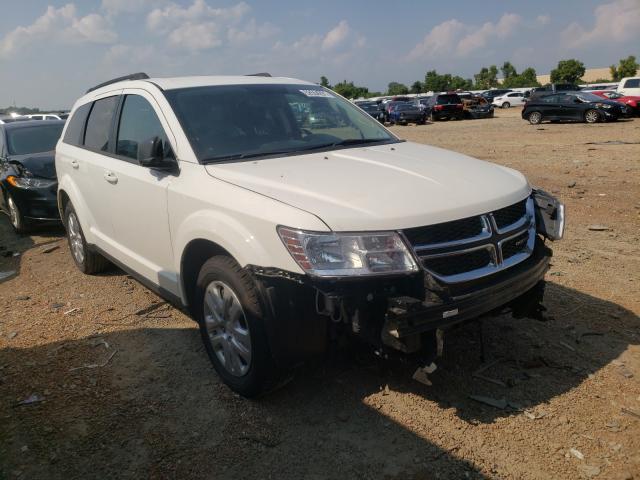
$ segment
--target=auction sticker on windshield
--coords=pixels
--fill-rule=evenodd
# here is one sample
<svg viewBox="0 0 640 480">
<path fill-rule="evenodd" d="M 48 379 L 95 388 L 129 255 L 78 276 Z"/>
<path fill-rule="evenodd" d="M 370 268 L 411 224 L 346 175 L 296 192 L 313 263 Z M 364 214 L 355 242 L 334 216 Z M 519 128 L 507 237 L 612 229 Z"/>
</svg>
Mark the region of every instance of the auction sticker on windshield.
<svg viewBox="0 0 640 480">
<path fill-rule="evenodd" d="M 333 97 L 330 93 L 323 90 L 317 90 L 308 89 L 304 90 L 300 90 L 300 92 L 309 97 L 327 97 L 331 98 Z"/>
</svg>

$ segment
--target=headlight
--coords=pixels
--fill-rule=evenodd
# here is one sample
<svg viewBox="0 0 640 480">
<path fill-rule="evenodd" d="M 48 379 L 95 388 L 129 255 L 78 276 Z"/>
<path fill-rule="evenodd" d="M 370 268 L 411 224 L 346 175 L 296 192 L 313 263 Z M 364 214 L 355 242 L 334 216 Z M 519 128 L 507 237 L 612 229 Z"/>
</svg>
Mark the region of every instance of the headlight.
<svg viewBox="0 0 640 480">
<path fill-rule="evenodd" d="M 358 276 L 415 272 L 419 268 L 397 232 L 337 233 L 308 232 L 284 227 L 278 227 L 278 232 L 285 246 L 299 266 L 308 274 L 317 276 L 330 277 Z"/>
<path fill-rule="evenodd" d="M 28 177 L 8 176 L 7 181 L 12 185 L 18 188 L 44 188 L 49 187 L 55 185 L 56 180 L 43 179 L 34 177 Z"/>
<path fill-rule="evenodd" d="M 598 107 L 608 109 L 612 108 L 612 105 L 599 103 L 595 105 Z"/>
</svg>

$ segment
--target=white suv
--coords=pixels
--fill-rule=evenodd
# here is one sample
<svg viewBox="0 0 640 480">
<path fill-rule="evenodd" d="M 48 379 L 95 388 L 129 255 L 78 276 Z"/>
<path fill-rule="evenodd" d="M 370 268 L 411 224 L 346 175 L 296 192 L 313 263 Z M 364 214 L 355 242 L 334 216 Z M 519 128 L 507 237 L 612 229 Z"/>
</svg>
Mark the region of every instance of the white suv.
<svg viewBox="0 0 640 480">
<path fill-rule="evenodd" d="M 257 76 L 155 78 L 139 73 L 97 86 L 76 102 L 56 150 L 59 208 L 66 227 L 73 260 L 84 273 L 97 273 L 113 262 L 195 318 L 214 368 L 232 389 L 249 397 L 273 388 L 298 362 L 323 352 L 329 340 L 348 335 L 358 337 L 379 350 L 433 355 L 436 330 L 510 305 L 517 314 L 534 314 L 539 310 L 544 277 L 551 253 L 544 240 L 561 238 L 564 222 L 564 206 L 544 192 L 532 190 L 525 178 L 516 171 L 437 148 L 402 141 L 359 108 L 324 87 L 294 79 Z"/>
</svg>

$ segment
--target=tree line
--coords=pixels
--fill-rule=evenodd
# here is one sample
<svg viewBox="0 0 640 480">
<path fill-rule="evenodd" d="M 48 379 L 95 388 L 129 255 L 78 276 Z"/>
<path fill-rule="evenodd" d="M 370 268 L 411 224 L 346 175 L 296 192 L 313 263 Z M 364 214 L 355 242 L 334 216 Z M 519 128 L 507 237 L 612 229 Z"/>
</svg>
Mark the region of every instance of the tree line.
<svg viewBox="0 0 640 480">
<path fill-rule="evenodd" d="M 332 86 L 326 76 L 321 76 L 320 85 L 333 89 L 337 93 L 347 98 L 366 98 L 387 95 L 391 96 L 420 93 L 459 90 L 487 90 L 494 87 L 513 88 L 540 87 L 535 69 L 531 67 L 526 68 L 519 74 L 516 69 L 509 61 L 505 61 L 500 69 L 495 65 L 483 68 L 472 78 L 465 78 L 447 73 L 441 74 L 434 69 L 425 73 L 424 81 L 418 80 L 408 86 L 399 82 L 393 81 L 389 83 L 386 92 L 370 92 L 367 87 L 355 85 L 352 81 L 344 80 Z M 559 60 L 557 67 L 550 72 L 550 82 L 555 83 L 564 83 L 577 84 L 585 73 L 584 63 L 576 59 Z M 610 65 L 611 79 L 597 79 L 595 83 L 618 81 L 624 77 L 633 76 L 640 67 L 635 56 L 631 55 L 626 58 L 620 59 L 618 65 Z M 501 80 L 497 77 L 501 73 Z"/>
</svg>

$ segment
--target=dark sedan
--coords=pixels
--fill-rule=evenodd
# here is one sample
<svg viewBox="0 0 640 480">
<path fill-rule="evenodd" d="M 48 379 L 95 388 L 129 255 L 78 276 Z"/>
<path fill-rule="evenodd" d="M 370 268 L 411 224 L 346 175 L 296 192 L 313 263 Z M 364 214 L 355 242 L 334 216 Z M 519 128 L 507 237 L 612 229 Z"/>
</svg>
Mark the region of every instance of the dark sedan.
<svg viewBox="0 0 640 480">
<path fill-rule="evenodd" d="M 63 129 L 64 121 L 30 121 L 9 123 L 0 125 L 0 209 L 8 214 L 12 225 L 18 233 L 26 232 L 31 224 L 41 222 L 59 222 L 59 216 L 56 199 L 57 191 L 57 182 L 54 159 L 54 149 Z"/>
<path fill-rule="evenodd" d="M 590 93 L 574 92 L 563 92 L 533 98 L 524 106 L 521 117 L 533 124 L 538 124 L 545 120 L 556 121 L 580 121 L 590 123 L 595 123 L 601 121 L 613 120 L 630 115 L 629 110 L 626 106 L 613 101 L 606 100 Z"/>
<path fill-rule="evenodd" d="M 426 112 L 415 105 L 410 103 L 402 103 L 392 107 L 389 114 L 389 121 L 393 124 L 407 125 L 410 122 L 418 124 L 424 124 L 427 116 Z"/>
<path fill-rule="evenodd" d="M 374 118 L 384 124 L 385 118 L 385 114 L 384 110 L 381 105 L 376 102 L 370 101 L 372 102 L 355 102 L 357 106 L 358 106 Z"/>
</svg>

